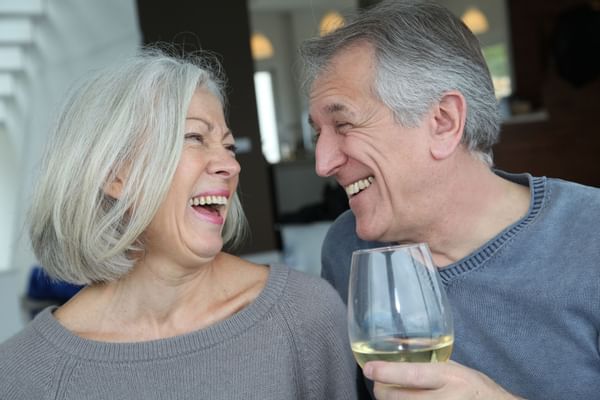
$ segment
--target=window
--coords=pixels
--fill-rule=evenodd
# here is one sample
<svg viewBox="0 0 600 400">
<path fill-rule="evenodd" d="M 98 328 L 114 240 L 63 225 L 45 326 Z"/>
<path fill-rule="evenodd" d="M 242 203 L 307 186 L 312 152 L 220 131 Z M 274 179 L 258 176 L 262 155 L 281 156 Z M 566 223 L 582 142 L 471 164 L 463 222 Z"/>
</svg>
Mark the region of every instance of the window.
<svg viewBox="0 0 600 400">
<path fill-rule="evenodd" d="M 271 72 L 265 71 L 259 71 L 254 73 L 254 79 L 260 132 L 262 147 L 262 151 L 267 161 L 272 164 L 280 161 L 281 157 L 279 146 L 279 142 L 273 88 Z"/>
</svg>

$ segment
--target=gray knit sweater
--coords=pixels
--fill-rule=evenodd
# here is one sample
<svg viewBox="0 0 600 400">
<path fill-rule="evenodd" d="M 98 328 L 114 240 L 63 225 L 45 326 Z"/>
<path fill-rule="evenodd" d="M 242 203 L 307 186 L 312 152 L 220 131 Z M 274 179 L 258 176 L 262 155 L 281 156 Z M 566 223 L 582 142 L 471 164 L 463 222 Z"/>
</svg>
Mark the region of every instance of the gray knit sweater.
<svg viewBox="0 0 600 400">
<path fill-rule="evenodd" d="M 62 327 L 52 315 L 52 309 L 45 309 L 20 333 L 0 345 L 0 396 L 1 400 L 74 399 L 112 399 L 228 399 L 261 399 L 355 399 L 354 384 L 355 365 L 348 344 L 344 306 L 335 291 L 324 280 L 279 266 L 272 266 L 266 286 L 253 303 L 235 315 L 210 327 L 185 335 L 155 341 L 132 343 L 108 343 L 82 339 Z"/>
<path fill-rule="evenodd" d="M 501 232 L 470 255 L 439 271 L 453 311 L 455 330 L 454 350 L 451 359 L 483 372 L 510 391 L 531 400 L 600 400 L 600 190 L 566 181 L 526 175 L 511 175 L 497 172 L 512 181 L 531 187 L 531 202 L 527 215 Z M 345 300 L 347 296 L 348 275 L 351 253 L 354 249 L 381 246 L 381 243 L 361 241 L 356 235 L 354 215 L 347 211 L 332 225 L 323 247 L 323 274 L 338 290 Z"/>
</svg>

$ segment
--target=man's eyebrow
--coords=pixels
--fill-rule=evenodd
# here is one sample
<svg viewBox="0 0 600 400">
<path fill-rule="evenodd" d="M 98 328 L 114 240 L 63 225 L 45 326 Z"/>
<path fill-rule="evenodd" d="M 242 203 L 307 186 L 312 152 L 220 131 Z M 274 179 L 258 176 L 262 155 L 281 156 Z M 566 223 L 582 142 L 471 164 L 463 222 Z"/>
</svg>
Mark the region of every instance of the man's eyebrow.
<svg viewBox="0 0 600 400">
<path fill-rule="evenodd" d="M 333 114 L 341 112 L 343 113 L 347 113 L 351 116 L 354 116 L 354 114 L 348 107 L 343 104 L 339 103 L 333 103 L 326 106 L 325 105 L 324 112 L 327 114 Z M 310 115 L 308 117 L 308 122 L 314 129 L 314 122 Z"/>
<path fill-rule="evenodd" d="M 347 106 L 344 105 L 339 103 L 332 103 L 334 104 L 330 104 L 325 107 L 325 112 L 329 114 L 331 114 L 339 112 L 350 112 Z"/>
</svg>

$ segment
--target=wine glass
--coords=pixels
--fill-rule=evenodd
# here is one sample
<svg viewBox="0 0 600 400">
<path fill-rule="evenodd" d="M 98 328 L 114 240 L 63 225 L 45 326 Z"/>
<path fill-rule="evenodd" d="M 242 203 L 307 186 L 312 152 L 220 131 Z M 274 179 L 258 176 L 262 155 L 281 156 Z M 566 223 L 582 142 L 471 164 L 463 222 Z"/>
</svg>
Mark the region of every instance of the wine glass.
<svg viewBox="0 0 600 400">
<path fill-rule="evenodd" d="M 447 361 L 451 354 L 454 340 L 453 325 L 450 309 L 427 244 L 417 243 L 354 251 L 352 257 L 348 298 L 348 323 L 349 337 L 354 355 L 361 368 L 368 361 L 376 360 L 404 362 L 440 362 Z"/>
</svg>

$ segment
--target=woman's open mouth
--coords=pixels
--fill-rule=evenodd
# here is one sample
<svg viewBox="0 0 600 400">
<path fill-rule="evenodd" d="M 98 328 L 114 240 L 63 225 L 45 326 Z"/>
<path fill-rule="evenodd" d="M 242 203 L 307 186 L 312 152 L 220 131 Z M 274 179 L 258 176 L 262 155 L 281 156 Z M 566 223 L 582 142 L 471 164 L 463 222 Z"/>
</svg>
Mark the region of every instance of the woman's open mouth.
<svg viewBox="0 0 600 400">
<path fill-rule="evenodd" d="M 198 214 L 213 223 L 222 224 L 224 221 L 224 213 L 228 200 L 227 196 L 211 195 L 203 195 L 194 197 L 189 200 L 189 204 L 194 210 Z"/>
</svg>

